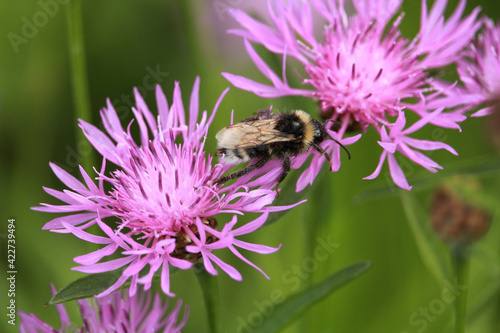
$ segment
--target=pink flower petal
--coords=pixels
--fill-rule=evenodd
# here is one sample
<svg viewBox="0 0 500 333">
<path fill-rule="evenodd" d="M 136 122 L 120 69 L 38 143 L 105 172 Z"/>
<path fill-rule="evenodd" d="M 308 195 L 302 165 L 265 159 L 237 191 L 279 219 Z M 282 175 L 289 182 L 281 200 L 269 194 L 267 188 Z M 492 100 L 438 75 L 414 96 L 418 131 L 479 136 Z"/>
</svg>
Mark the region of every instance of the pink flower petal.
<svg viewBox="0 0 500 333">
<path fill-rule="evenodd" d="M 386 150 L 384 150 L 381 155 L 379 161 L 379 162 L 376 168 L 372 174 L 363 178 L 364 179 L 370 179 L 368 180 L 375 179 L 379 175 L 383 164 L 388 154 Z"/>
<path fill-rule="evenodd" d="M 396 185 L 402 188 L 407 190 L 411 190 L 411 185 L 410 187 L 403 172 L 396 159 L 394 155 L 390 154 L 388 154 L 388 163 L 391 176 L 391 177 Z"/>
</svg>

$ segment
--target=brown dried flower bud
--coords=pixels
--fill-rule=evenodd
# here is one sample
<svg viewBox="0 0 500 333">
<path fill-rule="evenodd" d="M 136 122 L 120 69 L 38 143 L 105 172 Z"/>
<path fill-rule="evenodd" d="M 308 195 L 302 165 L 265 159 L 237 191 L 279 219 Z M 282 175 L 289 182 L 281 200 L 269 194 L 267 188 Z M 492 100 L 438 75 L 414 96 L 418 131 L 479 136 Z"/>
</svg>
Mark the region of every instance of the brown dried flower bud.
<svg viewBox="0 0 500 333">
<path fill-rule="evenodd" d="M 491 221 L 491 217 L 488 211 L 481 207 L 463 198 L 454 191 L 450 186 L 442 185 L 435 191 L 431 205 L 431 220 L 434 229 L 442 239 L 453 243 L 468 244 L 478 240 L 487 232 Z"/>
</svg>

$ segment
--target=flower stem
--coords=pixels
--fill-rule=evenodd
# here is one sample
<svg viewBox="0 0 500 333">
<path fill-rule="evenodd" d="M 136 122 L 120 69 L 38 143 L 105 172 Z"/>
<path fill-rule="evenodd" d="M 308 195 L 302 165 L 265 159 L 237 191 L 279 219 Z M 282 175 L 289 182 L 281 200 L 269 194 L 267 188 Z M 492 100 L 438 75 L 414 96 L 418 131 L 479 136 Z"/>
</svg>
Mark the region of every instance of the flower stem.
<svg viewBox="0 0 500 333">
<path fill-rule="evenodd" d="M 466 245 L 460 244 L 453 247 L 451 251 L 451 255 L 456 278 L 458 286 L 463 286 L 467 287 L 468 277 L 468 270 L 469 262 L 467 254 L 467 249 Z M 467 288 L 458 295 L 455 304 L 455 333 L 465 333 L 465 328 L 467 316 Z"/>
<path fill-rule="evenodd" d="M 325 167 L 317 177 L 314 183 L 310 188 L 308 204 L 305 209 L 304 226 L 304 242 L 305 254 L 304 258 L 315 257 L 314 251 L 317 244 L 317 238 L 322 228 L 329 224 L 331 225 L 334 221 L 328 220 L 331 207 L 325 203 L 333 202 L 333 198 L 331 196 L 331 184 L 325 175 L 328 173 Z M 313 278 L 316 272 L 312 272 L 310 273 L 306 282 L 307 286 L 311 286 L 313 282 Z"/>
<path fill-rule="evenodd" d="M 73 93 L 75 113 L 77 118 L 83 119 L 88 122 L 92 121 L 92 117 L 88 87 L 87 70 L 86 65 L 82 18 L 82 0 L 73 0 L 67 3 L 68 44 L 71 69 L 71 81 Z M 85 170 L 89 172 L 94 165 L 93 156 L 90 149 L 83 149 L 78 145 L 78 150 L 81 156 L 81 162 Z M 82 131 L 78 127 L 76 140 L 77 144 L 82 143 L 88 143 Z"/>
<path fill-rule="evenodd" d="M 219 298 L 218 286 L 216 277 L 208 273 L 203 265 L 204 264 L 197 264 L 194 270 L 202 292 L 206 309 L 207 315 L 208 324 L 210 333 L 217 333 L 221 332 L 218 325 L 219 321 L 218 319 L 220 305 Z"/>
</svg>

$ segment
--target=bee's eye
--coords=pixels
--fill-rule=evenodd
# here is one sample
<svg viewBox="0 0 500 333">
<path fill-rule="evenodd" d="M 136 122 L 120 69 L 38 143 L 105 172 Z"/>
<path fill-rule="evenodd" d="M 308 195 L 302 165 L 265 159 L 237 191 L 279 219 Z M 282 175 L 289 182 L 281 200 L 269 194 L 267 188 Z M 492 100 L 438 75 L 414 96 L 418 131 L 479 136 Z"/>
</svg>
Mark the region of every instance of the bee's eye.
<svg viewBox="0 0 500 333">
<path fill-rule="evenodd" d="M 300 128 L 301 125 L 300 122 L 296 121 L 293 121 L 292 124 L 293 129 L 296 129 Z"/>
</svg>

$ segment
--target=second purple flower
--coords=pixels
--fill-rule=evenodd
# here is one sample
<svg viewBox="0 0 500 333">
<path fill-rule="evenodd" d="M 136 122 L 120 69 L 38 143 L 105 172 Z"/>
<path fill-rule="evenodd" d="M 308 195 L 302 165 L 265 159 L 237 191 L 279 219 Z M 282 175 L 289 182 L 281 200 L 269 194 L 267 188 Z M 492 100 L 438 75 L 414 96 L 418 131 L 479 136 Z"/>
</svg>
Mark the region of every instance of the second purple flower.
<svg viewBox="0 0 500 333">
<path fill-rule="evenodd" d="M 442 167 L 417 150 L 425 151 L 445 148 L 456 155 L 452 148 L 443 143 L 415 139 L 406 135 L 427 124 L 443 127 L 459 129 L 458 123 L 465 119 L 464 110 L 453 110 L 457 102 L 442 98 L 454 89 L 453 84 L 436 84 L 431 71 L 452 65 L 461 60 L 461 52 L 471 41 L 482 24 L 477 18 L 479 7 L 463 18 L 466 1 L 462 0 L 448 19 L 443 16 L 448 0 L 435 0 L 429 11 L 426 0 L 422 0 L 420 26 L 418 33 L 413 39 L 404 38 L 399 27 L 405 14 L 399 13 L 402 0 L 362 0 L 356 1 L 332 0 L 292 1 L 268 0 L 269 23 L 260 22 L 241 10 L 232 10 L 232 15 L 242 28 L 229 31 L 242 37 L 249 55 L 261 73 L 269 80 L 271 84 L 265 84 L 234 74 L 222 73 L 230 82 L 237 87 L 267 98 L 295 95 L 314 99 L 319 102 L 321 119 L 338 121 L 341 125 L 337 133 L 330 134 L 344 145 L 353 144 L 359 137 L 346 137 L 350 132 L 360 130 L 364 132 L 370 127 L 375 129 L 382 139 L 378 142 L 382 148 L 381 163 L 388 157 L 390 174 L 395 184 L 402 188 L 411 189 L 402 170 L 397 161 L 397 153 L 433 172 Z M 255 50 L 251 43 L 260 44 L 270 51 L 283 56 L 283 74 L 281 78 L 268 66 Z M 298 191 L 313 181 L 325 159 L 316 155 L 311 164 L 297 184 Z M 294 69 L 304 87 L 297 88 L 288 83 L 285 66 L 291 57 L 298 65 Z M 418 125 L 404 129 L 400 127 L 409 111 L 420 118 Z M 314 31 L 317 22 L 324 22 L 323 31 Z M 380 172 L 380 163 L 373 174 L 367 178 L 377 177 Z M 323 147 L 336 155 L 335 147 Z"/>
</svg>

